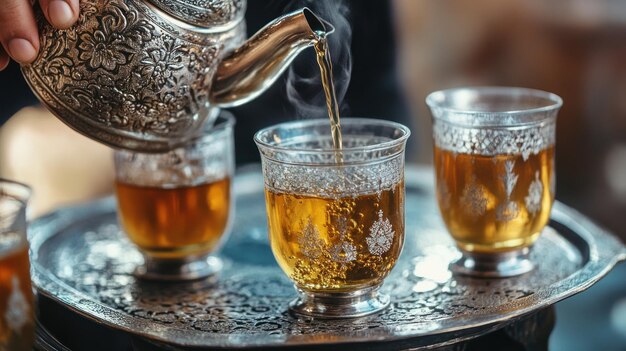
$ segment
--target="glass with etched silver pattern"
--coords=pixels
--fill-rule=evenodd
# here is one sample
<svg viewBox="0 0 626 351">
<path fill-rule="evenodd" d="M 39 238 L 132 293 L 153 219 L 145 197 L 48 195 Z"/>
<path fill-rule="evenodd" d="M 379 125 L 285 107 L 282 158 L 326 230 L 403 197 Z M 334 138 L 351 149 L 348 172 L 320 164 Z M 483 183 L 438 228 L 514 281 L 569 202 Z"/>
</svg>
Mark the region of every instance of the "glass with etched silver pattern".
<svg viewBox="0 0 626 351">
<path fill-rule="evenodd" d="M 27 224 L 26 220 L 27 204 L 32 192 L 28 186 L 0 178 L 0 350 L 21 351 L 32 350 L 35 337 L 35 318 L 34 297 L 31 284 L 29 257 L 29 246 L 26 236 Z"/>
<path fill-rule="evenodd" d="M 232 175 L 234 171 L 234 117 L 223 111 L 212 126 L 206 126 L 201 136 L 194 138 L 184 146 L 165 153 L 141 153 L 128 150 L 117 150 L 114 155 L 116 175 L 115 189 L 120 224 L 128 238 L 144 255 L 144 264 L 137 267 L 135 274 L 139 277 L 150 280 L 181 281 L 207 278 L 214 279 L 222 267 L 222 262 L 215 254 L 228 237 L 234 204 L 231 198 Z"/>
<path fill-rule="evenodd" d="M 323 119 L 280 124 L 260 131 L 254 137 L 261 154 L 265 186 L 266 207 L 272 251 L 281 268 L 295 284 L 300 296 L 289 306 L 296 313 L 327 318 L 357 317 L 381 311 L 389 304 L 389 297 L 378 290 L 398 259 L 404 240 L 404 151 L 409 132 L 408 128 L 393 122 L 369 119 L 342 119 L 342 149 L 333 149 L 329 120 Z"/>
<path fill-rule="evenodd" d="M 456 273 L 482 277 L 507 277 L 526 273 L 534 268 L 529 256 L 530 248 L 548 222 L 555 192 L 555 173 L 554 162 L 556 117 L 563 100 L 554 94 L 532 89 L 505 87 L 477 87 L 452 89 L 431 93 L 426 100 L 433 117 L 434 160 L 439 208 L 445 224 L 463 255 L 459 260 L 451 264 L 451 269 Z"/>
</svg>

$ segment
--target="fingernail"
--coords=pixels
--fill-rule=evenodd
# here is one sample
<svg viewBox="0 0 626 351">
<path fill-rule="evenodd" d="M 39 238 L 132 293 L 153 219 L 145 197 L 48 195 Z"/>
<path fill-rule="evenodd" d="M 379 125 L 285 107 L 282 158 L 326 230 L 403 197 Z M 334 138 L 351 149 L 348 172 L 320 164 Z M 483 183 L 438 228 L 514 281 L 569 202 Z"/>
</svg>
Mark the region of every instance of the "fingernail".
<svg viewBox="0 0 626 351">
<path fill-rule="evenodd" d="M 9 59 L 6 57 L 0 57 L 0 71 L 4 70 L 7 67 L 9 63 Z"/>
<path fill-rule="evenodd" d="M 20 38 L 14 38 L 9 41 L 8 48 L 9 53 L 12 58 L 22 64 L 29 63 L 35 60 L 37 53 L 34 47 L 28 40 Z"/>
<path fill-rule="evenodd" d="M 73 23 L 73 12 L 69 4 L 62 0 L 54 0 L 49 3 L 48 10 L 48 16 L 53 25 L 58 28 L 62 29 L 70 27 Z"/>
</svg>

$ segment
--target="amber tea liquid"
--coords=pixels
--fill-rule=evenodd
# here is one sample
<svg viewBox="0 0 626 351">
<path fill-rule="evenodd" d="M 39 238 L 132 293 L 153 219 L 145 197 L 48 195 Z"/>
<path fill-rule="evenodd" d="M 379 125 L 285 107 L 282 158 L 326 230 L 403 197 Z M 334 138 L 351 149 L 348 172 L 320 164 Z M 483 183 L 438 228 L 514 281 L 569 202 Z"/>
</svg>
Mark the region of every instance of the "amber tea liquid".
<svg viewBox="0 0 626 351">
<path fill-rule="evenodd" d="M 31 350 L 34 339 L 35 325 L 33 299 L 29 268 L 28 246 L 24 240 L 17 239 L 14 244 L 6 245 L 0 241 L 0 350 L 14 351 Z"/>
<path fill-rule="evenodd" d="M 446 226 L 460 248 L 466 251 L 489 253 L 513 250 L 531 245 L 538 237 L 541 230 L 548 222 L 551 208 L 554 198 L 554 145 L 542 150 L 536 154 L 524 155 L 504 155 L 486 156 L 456 153 L 436 147 L 434 151 L 438 203 Z"/>
<path fill-rule="evenodd" d="M 403 183 L 399 183 L 377 194 L 369 194 L 329 198 L 292 194 L 266 189 L 266 201 L 272 250 L 280 266 L 301 289 L 317 292 L 330 292 L 353 291 L 359 288 L 373 286 L 381 282 L 394 265 L 401 250 L 404 238 L 404 187 Z"/>
<path fill-rule="evenodd" d="M 162 258 L 180 258 L 199 253 L 206 253 L 215 249 L 224 234 L 228 222 L 230 207 L 230 179 L 226 178 L 217 181 L 191 186 L 168 188 L 134 185 L 116 181 L 116 188 L 120 221 L 130 240 L 140 247 L 144 252 L 152 256 Z"/>
<path fill-rule="evenodd" d="M 342 136 L 341 131 L 339 109 L 334 84 L 332 68 L 332 63 L 326 35 L 325 33 L 319 33 L 319 38 L 315 45 L 316 57 L 320 70 L 323 91 L 324 91 L 329 119 L 331 128 L 331 133 L 334 149 L 342 149 Z M 337 153 L 337 160 L 339 164 L 342 161 L 341 154 Z"/>
</svg>

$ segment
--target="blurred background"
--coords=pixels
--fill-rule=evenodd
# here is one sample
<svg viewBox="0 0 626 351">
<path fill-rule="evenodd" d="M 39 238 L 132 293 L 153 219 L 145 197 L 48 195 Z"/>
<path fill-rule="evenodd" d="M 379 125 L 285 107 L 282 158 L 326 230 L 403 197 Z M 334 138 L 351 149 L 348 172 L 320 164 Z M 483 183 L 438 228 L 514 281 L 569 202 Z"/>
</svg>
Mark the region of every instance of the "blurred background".
<svg viewBox="0 0 626 351">
<path fill-rule="evenodd" d="M 408 162 L 429 164 L 432 158 L 431 119 L 423 99 L 429 92 L 445 88 L 472 85 L 500 85 L 528 87 L 554 92 L 563 98 L 564 104 L 558 118 L 557 139 L 557 199 L 577 209 L 626 240 L 626 67 L 626 2 L 622 0 L 471 0 L 315 1 L 283 1 L 249 0 L 246 18 L 250 35 L 281 13 L 307 5 L 338 27 L 338 31 L 331 39 L 331 51 L 343 115 L 390 119 L 406 124 L 414 131 L 407 153 Z M 33 215 L 41 214 L 58 206 L 111 194 L 113 175 L 110 150 L 75 133 L 39 106 L 20 74 L 18 65 L 12 63 L 0 77 L 0 176 L 26 182 L 34 187 Z M 595 287 L 557 305 L 557 325 L 551 339 L 551 350 L 626 350 L 626 269 L 623 263 Z M 260 161 L 251 137 L 256 130 L 280 121 L 325 116 L 312 51 L 298 58 L 293 67 L 264 95 L 244 106 L 232 109 L 238 120 L 236 131 L 237 164 L 241 165 Z"/>
</svg>

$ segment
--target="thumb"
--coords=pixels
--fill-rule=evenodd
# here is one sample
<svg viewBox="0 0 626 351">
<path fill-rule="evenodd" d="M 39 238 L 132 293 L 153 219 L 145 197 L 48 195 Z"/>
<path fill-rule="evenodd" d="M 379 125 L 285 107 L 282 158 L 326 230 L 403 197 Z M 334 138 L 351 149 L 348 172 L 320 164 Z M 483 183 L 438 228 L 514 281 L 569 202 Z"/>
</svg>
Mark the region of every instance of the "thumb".
<svg viewBox="0 0 626 351">
<path fill-rule="evenodd" d="M 50 24 L 59 29 L 66 29 L 73 25 L 78 18 L 79 10 L 79 0 L 40 0 L 40 5 L 45 16 Z"/>
</svg>

